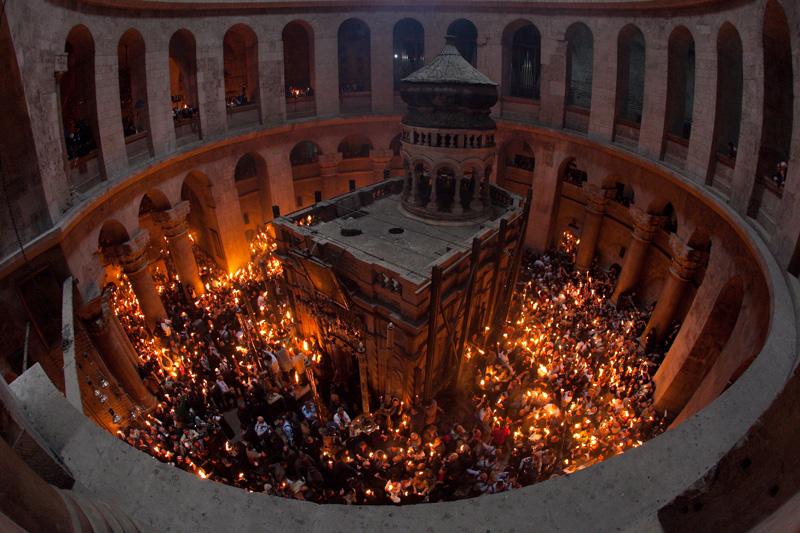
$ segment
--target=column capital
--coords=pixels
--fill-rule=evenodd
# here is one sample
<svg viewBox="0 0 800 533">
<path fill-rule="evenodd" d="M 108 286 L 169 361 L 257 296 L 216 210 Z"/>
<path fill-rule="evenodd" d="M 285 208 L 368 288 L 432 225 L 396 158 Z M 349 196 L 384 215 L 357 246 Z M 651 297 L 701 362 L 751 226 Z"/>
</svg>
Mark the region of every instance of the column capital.
<svg viewBox="0 0 800 533">
<path fill-rule="evenodd" d="M 649 242 L 653 240 L 656 230 L 664 224 L 666 218 L 662 216 L 649 214 L 637 206 L 632 206 L 628 209 L 634 221 L 633 235 L 641 240 Z"/>
<path fill-rule="evenodd" d="M 173 238 L 187 231 L 186 219 L 189 213 L 190 205 L 188 201 L 182 201 L 177 204 L 171 209 L 166 211 L 153 213 L 153 218 L 162 228 L 167 238 Z"/>
<path fill-rule="evenodd" d="M 586 198 L 588 202 L 587 209 L 601 214 L 605 213 L 606 206 L 613 190 L 611 189 L 605 189 L 592 184 L 584 184 L 582 188 L 583 188 Z"/>
<path fill-rule="evenodd" d="M 122 268 L 124 273 L 129 274 L 134 273 L 145 267 L 148 263 L 147 252 L 150 241 L 149 233 L 145 228 L 135 234 L 133 238 L 117 247 L 117 260 Z"/>
<path fill-rule="evenodd" d="M 342 153 L 338 152 L 337 153 L 325 154 L 319 155 L 318 163 L 323 176 L 335 175 L 338 171 L 338 165 L 342 158 Z"/>
<path fill-rule="evenodd" d="M 372 161 L 374 170 L 387 170 L 391 168 L 391 162 L 394 155 L 393 150 L 370 150 L 369 156 Z"/>
<path fill-rule="evenodd" d="M 688 280 L 692 278 L 695 272 L 698 267 L 707 263 L 709 253 L 696 250 L 690 247 L 685 243 L 675 234 L 671 234 L 670 239 L 670 246 L 673 252 L 672 259 L 672 263 L 670 267 L 671 272 L 682 280 Z"/>
<path fill-rule="evenodd" d="M 90 334 L 97 336 L 105 334 L 108 330 L 111 318 L 107 292 L 104 291 L 102 295 L 94 298 L 85 304 L 78 310 L 78 314 L 85 322 L 87 330 Z"/>
</svg>

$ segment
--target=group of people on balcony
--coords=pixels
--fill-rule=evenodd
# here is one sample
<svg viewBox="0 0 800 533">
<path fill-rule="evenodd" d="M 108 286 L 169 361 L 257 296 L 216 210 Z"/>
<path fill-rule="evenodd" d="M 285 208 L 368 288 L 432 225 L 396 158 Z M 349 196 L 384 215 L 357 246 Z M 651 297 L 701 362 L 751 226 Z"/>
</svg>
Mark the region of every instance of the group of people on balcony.
<svg viewBox="0 0 800 533">
<path fill-rule="evenodd" d="M 364 85 L 360 83 L 354 84 L 341 84 L 339 88 L 339 93 L 341 94 L 358 93 L 365 92 Z"/>
<path fill-rule="evenodd" d="M 68 159 L 70 160 L 88 155 L 97 148 L 96 143 L 92 129 L 88 122 L 83 118 L 76 120 L 70 120 L 64 127 L 64 132 Z"/>
<path fill-rule="evenodd" d="M 304 88 L 295 87 L 290 84 L 286 89 L 286 98 L 313 97 L 314 93 L 313 89 L 309 86 Z"/>
<path fill-rule="evenodd" d="M 252 102 L 247 98 L 246 86 L 247 85 L 243 86 L 240 94 L 226 99 L 226 108 L 230 109 L 251 104 Z"/>
</svg>

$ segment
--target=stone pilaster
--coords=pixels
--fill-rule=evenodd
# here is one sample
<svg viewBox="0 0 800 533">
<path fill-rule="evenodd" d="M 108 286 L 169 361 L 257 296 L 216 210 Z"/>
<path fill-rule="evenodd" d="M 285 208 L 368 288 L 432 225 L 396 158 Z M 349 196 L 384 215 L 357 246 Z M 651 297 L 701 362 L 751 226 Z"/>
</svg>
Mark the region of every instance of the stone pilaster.
<svg viewBox="0 0 800 533">
<path fill-rule="evenodd" d="M 115 249 L 116 261 L 122 268 L 129 281 L 136 296 L 148 327 L 152 330 L 158 322 L 166 318 L 167 314 L 148 267 L 147 251 L 149 242 L 149 233 L 145 230 L 140 230 L 133 238 Z"/>
<path fill-rule="evenodd" d="M 171 257 L 177 271 L 182 286 L 188 294 L 188 285 L 192 286 L 197 296 L 202 295 L 205 291 L 188 234 L 188 229 L 186 221 L 190 207 L 189 202 L 184 201 L 179 203 L 171 210 L 154 214 L 154 218 L 161 226 L 167 239 Z"/>
<path fill-rule="evenodd" d="M 581 232 L 580 243 L 578 247 L 576 261 L 576 268 L 580 271 L 584 272 L 588 270 L 593 260 L 607 204 L 611 191 L 591 184 L 586 184 L 583 188 L 586 196 L 587 202 L 586 212 Z"/>
<path fill-rule="evenodd" d="M 610 302 L 616 305 L 621 295 L 634 288 L 639 282 L 641 271 L 651 244 L 656 232 L 663 224 L 665 220 L 663 216 L 652 215 L 633 205 L 629 210 L 634 222 L 631 241 L 625 256 L 625 261 Z"/>
<path fill-rule="evenodd" d="M 323 199 L 328 199 L 338 194 L 338 165 L 342 158 L 342 153 L 332 153 L 330 154 L 324 154 L 319 156 L 319 165 L 321 173 L 322 183 L 322 195 Z"/>
<path fill-rule="evenodd" d="M 118 331 L 120 327 L 118 321 L 114 320 L 108 305 L 107 298 L 104 296 L 93 301 L 82 308 L 80 313 L 84 318 L 89 335 L 103 360 L 122 388 L 135 403 L 147 411 L 156 406 L 156 400 L 144 385 L 135 366 L 128 355 L 134 349 L 124 331 Z"/>
<path fill-rule="evenodd" d="M 643 333 L 642 340 L 646 339 L 651 330 L 655 330 L 656 341 L 660 343 L 666 334 L 669 327 L 674 318 L 686 291 L 686 286 L 693 276 L 697 268 L 708 259 L 708 254 L 693 249 L 683 242 L 676 234 L 670 236 L 670 245 L 673 251 L 672 263 L 669 269 L 669 276 L 658 299 L 657 304 Z"/>
<path fill-rule="evenodd" d="M 392 160 L 394 156 L 394 152 L 391 150 L 370 150 L 369 154 L 373 164 L 373 182 L 377 182 L 383 180 L 384 178 L 385 171 L 390 169 Z"/>
</svg>

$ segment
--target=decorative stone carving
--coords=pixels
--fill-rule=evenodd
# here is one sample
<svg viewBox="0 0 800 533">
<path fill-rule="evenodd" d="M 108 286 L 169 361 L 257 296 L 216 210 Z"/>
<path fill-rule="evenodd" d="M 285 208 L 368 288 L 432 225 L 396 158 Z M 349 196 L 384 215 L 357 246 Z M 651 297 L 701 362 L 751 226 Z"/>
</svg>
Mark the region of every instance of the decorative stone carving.
<svg viewBox="0 0 800 533">
<path fill-rule="evenodd" d="M 187 231 L 186 219 L 189 213 L 190 205 L 187 201 L 179 202 L 173 209 L 167 211 L 154 213 L 153 218 L 162 228 L 167 238 L 173 238 Z"/>
<path fill-rule="evenodd" d="M 600 214 L 605 213 L 606 207 L 609 200 L 613 193 L 613 189 L 605 189 L 592 184 L 585 184 L 583 188 L 588 203 L 586 208 Z"/>
<path fill-rule="evenodd" d="M 673 251 L 672 262 L 670 269 L 674 275 L 683 280 L 690 280 L 699 266 L 707 263 L 709 255 L 708 253 L 696 250 L 690 247 L 679 238 L 675 233 L 670 236 L 670 246 Z"/>
<path fill-rule="evenodd" d="M 652 241 L 656 231 L 666 222 L 666 217 L 658 215 L 649 214 L 637 206 L 631 206 L 629 210 L 634 222 L 633 235 L 641 240 L 648 242 Z"/>
<path fill-rule="evenodd" d="M 394 156 L 393 150 L 370 150 L 369 155 L 372 161 L 374 170 L 386 170 L 391 168 L 391 163 Z"/>
<path fill-rule="evenodd" d="M 133 238 L 116 248 L 116 258 L 124 273 L 128 274 L 137 272 L 142 269 L 148 264 L 147 253 L 150 240 L 148 231 L 144 229 L 136 233 Z"/>
</svg>

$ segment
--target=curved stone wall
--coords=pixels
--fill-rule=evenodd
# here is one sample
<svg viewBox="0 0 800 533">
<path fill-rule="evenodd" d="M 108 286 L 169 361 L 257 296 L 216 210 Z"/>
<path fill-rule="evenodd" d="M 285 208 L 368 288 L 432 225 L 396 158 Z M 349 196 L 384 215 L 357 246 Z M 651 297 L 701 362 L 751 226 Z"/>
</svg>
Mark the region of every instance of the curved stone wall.
<svg viewBox="0 0 800 533">
<path fill-rule="evenodd" d="M 686 326 L 674 345 L 686 361 L 731 279 L 742 279 L 742 309 L 732 334 L 687 403 L 676 427 L 638 448 L 589 469 L 517 491 L 461 502 L 398 508 L 334 508 L 270 498 L 207 482 L 160 464 L 124 445 L 66 406 L 56 392 L 29 394 L 25 385 L 48 388 L 35 371 L 24 374 L 15 388 L 25 398 L 29 415 L 89 491 L 107 496 L 147 527 L 161 530 L 206 529 L 210 520 L 253 530 L 269 515 L 275 526 L 326 530 L 430 528 L 444 518 L 456 528 L 567 530 L 629 528 L 649 517 L 713 469 L 719 460 L 747 438 L 748 430 L 779 393 L 795 365 L 796 329 L 791 291 L 797 279 L 783 276 L 800 268 L 797 246 L 800 214 L 794 199 L 800 192 L 800 123 L 790 125 L 789 175 L 781 188 L 763 179 L 765 169 L 773 168 L 775 145 L 768 133 L 776 113 L 764 104 L 766 72 L 789 72 L 788 87 L 800 96 L 800 37 L 787 29 L 800 26 L 797 3 L 760 0 L 732 3 L 700 1 L 668 5 L 661 1 L 629 3 L 614 7 L 637 10 L 632 22 L 645 34 L 644 92 L 639 123 L 619 118 L 622 61 L 618 54 L 630 20 L 580 3 L 550 12 L 544 4 L 522 8 L 496 3 L 362 8 L 348 5 L 284 4 L 280 10 L 262 11 L 217 3 L 208 11 L 185 11 L 186 3 L 129 2 L 131 9 L 152 8 L 148 15 L 107 7 L 102 1 L 66 2 L 32 0 L 7 4 L 0 40 L 13 44 L 13 57 L 6 57 L 20 92 L 6 104 L 21 108 L 19 127 L 31 132 L 0 151 L 34 163 L 24 172 L 31 190 L 13 207 L 38 209 L 44 230 L 24 240 L 24 260 L 4 217 L 0 285 L 10 329 L 24 331 L 25 312 L 16 295 L 16 285 L 33 268 L 48 264 L 59 280 L 74 275 L 83 299 L 91 298 L 105 279 L 97 249 L 102 225 L 115 220 L 132 236 L 139 228 L 138 210 L 144 195 L 158 190 L 172 205 L 180 201 L 187 178 L 213 203 L 228 269 L 235 270 L 247 260 L 246 232 L 272 218 L 267 208 L 276 204 L 284 214 L 310 201 L 308 195 L 320 189 L 326 198 L 347 190 L 351 178 L 359 185 L 403 172 L 392 150 L 402 110 L 392 89 L 392 29 L 404 16 L 418 19 L 424 28 L 425 58 L 434 57 L 450 24 L 461 16 L 473 21 L 478 30 L 477 67 L 491 78 L 503 82 L 511 32 L 524 20 L 535 24 L 541 36 L 540 96 L 537 100 L 503 97 L 492 113 L 498 121 L 498 153 L 518 140 L 530 146 L 537 164 L 526 180 L 536 190 L 527 244 L 541 250 L 553 244 L 567 227 L 578 235 L 585 230 L 591 190 L 613 187 L 618 182 L 634 191 L 635 207 L 657 216 L 670 204 L 677 218 L 676 237 L 688 244 L 701 235 L 708 246 L 708 262 L 691 278 L 683 313 Z M 63 140 L 59 90 L 52 68 L 74 27 L 93 38 L 98 155 L 86 165 L 99 181 L 85 190 L 74 190 Z M 129 28 L 139 30 L 145 44 L 149 128 L 147 157 L 131 157 L 119 110 L 118 44 Z M 223 40 L 229 27 L 246 23 L 258 37 L 258 112 L 256 122 L 240 123 L 226 108 Z M 169 38 L 183 27 L 195 41 L 201 136 L 183 138 L 170 118 Z M 352 16 L 364 21 L 371 31 L 370 91 L 355 108 L 350 97 L 338 96 L 337 29 Z M 285 97 L 282 28 L 295 19 L 311 30 L 314 106 L 310 116 L 299 117 Z M 732 27 L 740 40 L 744 91 L 736 162 L 718 153 L 721 97 L 718 74 L 730 66 L 719 48 Z M 688 139 L 669 133 L 666 122 L 675 97 L 669 87 L 671 38 L 681 26 L 691 34 L 695 49 L 694 110 Z M 569 28 L 585 23 L 593 35 L 591 106 L 585 109 L 567 105 Z M 609 201 L 595 248 L 604 266 L 620 265 L 636 221 L 628 209 Z M 641 285 L 645 303 L 657 299 L 671 266 L 670 232 L 659 228 L 653 237 Z M 341 159 L 339 147 L 345 136 L 365 135 L 373 145 L 368 158 Z M 289 153 L 304 140 L 314 142 L 322 154 L 316 163 L 292 167 Z M 236 182 L 236 166 L 246 153 L 257 157 L 258 178 Z M 573 157 L 589 178 L 582 188 L 563 182 L 564 167 Z M 764 29 L 785 51 L 776 65 L 764 51 Z M 800 97 L 778 109 L 785 116 L 800 116 Z M 504 185 L 508 169 L 497 171 L 492 180 Z M 674 377 L 682 365 L 666 361 Z"/>
</svg>

